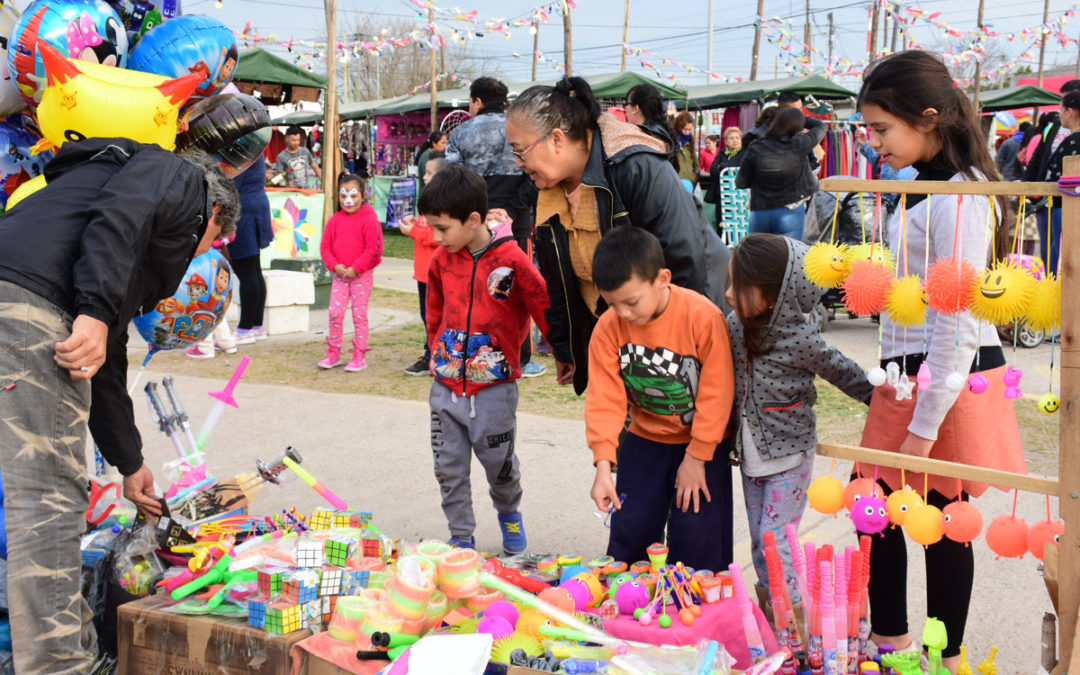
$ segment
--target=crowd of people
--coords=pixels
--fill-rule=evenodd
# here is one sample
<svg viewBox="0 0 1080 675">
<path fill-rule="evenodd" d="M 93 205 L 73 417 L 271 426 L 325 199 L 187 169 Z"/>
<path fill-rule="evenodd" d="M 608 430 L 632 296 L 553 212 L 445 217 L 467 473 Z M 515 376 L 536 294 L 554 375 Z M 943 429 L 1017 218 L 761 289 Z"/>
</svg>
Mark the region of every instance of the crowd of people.
<svg viewBox="0 0 1080 675">
<path fill-rule="evenodd" d="M 517 379 L 544 371 L 529 355 L 533 322 L 553 349 L 556 381 L 585 396 L 585 432 L 595 474 L 590 497 L 612 516 L 607 554 L 624 561 L 643 559 L 651 542 L 668 540 L 671 560 L 722 571 L 733 560 L 733 465 L 739 466 L 760 604 L 769 611 L 763 533 L 801 522 L 817 439 L 814 377 L 820 375 L 869 408 L 862 446 L 1024 473 L 1016 413 L 1003 391 L 1004 356 L 995 330 L 965 313 L 945 321 L 928 309 L 924 327 L 896 332 L 884 316 L 880 360 L 913 374 L 924 362 L 934 374 L 929 388 L 904 399 L 889 382 L 873 388 L 859 365 L 826 343 L 803 318 L 822 293 L 803 272 L 805 203 L 818 188 L 814 171 L 824 127 L 802 113 L 799 96 L 787 93 L 745 134 L 733 127 L 696 148 L 693 117 L 681 112 L 670 124 L 658 92 L 646 84 L 629 91 L 625 122 L 602 110 L 586 80 L 575 77 L 531 87 L 508 104 L 505 84 L 486 76 L 471 83 L 469 120 L 448 134 L 433 133 L 418 160 L 424 170 L 417 217 L 403 218 L 400 230 L 414 240 L 414 267 L 426 337 L 422 355 L 405 372 L 433 377 L 429 398 L 433 464 L 452 545 L 475 547 L 469 464 L 474 453 L 483 467 L 507 555 L 527 550 L 522 478 L 515 450 Z M 110 138 L 67 143 L 45 170 L 49 185 L 0 218 L 0 335 L 9 337 L 0 353 L 0 452 L 6 493 L 12 628 L 16 662 L 28 670 L 49 662 L 74 672 L 92 672 L 95 650 L 78 584 L 78 538 L 87 501 L 83 455 L 88 425 L 105 458 L 124 474 L 124 495 L 149 515 L 159 511 L 127 392 L 127 323 L 139 309 L 172 292 L 191 257 L 221 242 L 242 282 L 238 344 L 259 339 L 264 292 L 257 257 L 271 235 L 262 178 L 272 172 L 288 181 L 319 170 L 290 129 L 287 147 L 271 170 L 257 164 L 232 182 L 208 158 Z M 868 67 L 856 102 L 870 134 L 858 140 L 881 174 L 910 170 L 916 180 L 993 181 L 1021 174 L 1054 181 L 1064 157 L 1080 149 L 1080 90 L 1064 93 L 1061 116 L 1008 141 L 996 167 L 972 104 L 936 56 L 914 49 L 885 57 Z M 323 232 L 321 255 L 333 278 L 324 369 L 343 364 L 343 316 L 350 307 L 355 329 L 346 371 L 365 369 L 372 272 L 383 254 L 383 235 L 362 177 L 348 174 L 337 180 L 338 208 Z M 931 208 L 912 209 L 925 196 L 909 195 L 906 233 L 891 227 L 889 246 L 919 275 L 939 257 L 961 256 L 979 270 L 1004 254 L 1006 219 L 995 209 L 998 250 L 987 251 L 980 235 L 991 214 L 990 197 L 933 201 Z M 945 665 L 956 666 L 970 602 L 974 565 L 972 548 L 945 539 L 925 549 L 928 610 L 948 627 Z M 902 649 L 911 646 L 906 609 L 907 554 L 902 532 L 893 529 L 872 542 L 870 571 L 872 640 Z M 731 251 L 691 191 L 703 178 L 714 201 L 719 170 L 738 166 L 736 185 L 750 188 L 750 233 Z M 930 479 L 928 501 L 936 505 L 982 495 L 985 484 Z M 983 397 L 945 386 L 955 367 L 985 374 L 991 390 Z M 777 537 L 793 602 L 801 607 L 786 538 Z M 898 473 L 882 468 L 878 480 L 885 494 L 902 487 Z M 188 353 L 201 358 L 231 344 L 213 341 Z M 1060 209 L 1043 224 L 1043 232 L 1060 237 Z"/>
</svg>

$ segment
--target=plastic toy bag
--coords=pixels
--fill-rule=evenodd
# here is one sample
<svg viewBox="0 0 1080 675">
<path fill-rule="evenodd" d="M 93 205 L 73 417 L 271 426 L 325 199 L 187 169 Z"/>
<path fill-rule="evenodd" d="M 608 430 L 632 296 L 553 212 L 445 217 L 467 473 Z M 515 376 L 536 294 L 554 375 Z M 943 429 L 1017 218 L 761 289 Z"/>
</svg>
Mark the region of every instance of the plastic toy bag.
<svg viewBox="0 0 1080 675">
<path fill-rule="evenodd" d="M 704 659 L 709 658 L 708 647 L 709 641 L 701 639 L 694 650 L 660 647 L 643 647 L 612 658 L 610 663 L 618 669 L 608 672 L 624 672 L 630 675 L 645 673 L 652 675 L 682 675 L 686 673 L 708 672 L 717 675 L 728 675 L 736 662 L 722 645 L 718 645 L 711 663 L 706 663 Z"/>
<path fill-rule="evenodd" d="M 148 524 L 143 524 L 128 532 L 122 532 L 113 545 L 113 580 L 130 594 L 141 597 L 150 595 L 154 585 L 164 572 L 164 567 L 155 553 L 158 547 L 154 532 L 154 527 Z"/>
</svg>

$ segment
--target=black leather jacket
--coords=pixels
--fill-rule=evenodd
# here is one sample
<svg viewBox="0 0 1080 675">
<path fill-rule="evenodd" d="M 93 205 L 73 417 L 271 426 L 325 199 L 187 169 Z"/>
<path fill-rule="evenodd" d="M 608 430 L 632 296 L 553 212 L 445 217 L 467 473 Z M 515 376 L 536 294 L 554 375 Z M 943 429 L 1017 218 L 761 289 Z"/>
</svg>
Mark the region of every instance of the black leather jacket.
<svg viewBox="0 0 1080 675">
<path fill-rule="evenodd" d="M 811 170 L 807 155 L 825 137 L 826 126 L 813 118 L 807 118 L 806 123 L 807 132 L 778 139 L 763 138 L 755 141 L 747 148 L 736 181 L 737 188 L 751 188 L 750 210 L 765 210 L 783 207 L 811 196 L 818 188 L 818 182 Z"/>
<path fill-rule="evenodd" d="M 597 127 L 582 182 L 595 190 L 601 236 L 613 227 L 634 225 L 647 229 L 660 240 L 673 283 L 703 293 L 727 311 L 724 299 L 730 250 L 707 224 L 702 214 L 700 203 L 686 191 L 665 154 L 645 146 L 631 146 L 610 157 L 606 156 Z M 539 265 L 547 284 L 550 302 L 546 315 L 549 326 L 547 338 L 557 360 L 575 364 L 574 387 L 578 395 L 584 391 L 588 380 L 588 344 L 596 320 L 580 295 L 570 261 L 567 233 L 557 215 L 536 226 L 535 243 Z"/>
</svg>

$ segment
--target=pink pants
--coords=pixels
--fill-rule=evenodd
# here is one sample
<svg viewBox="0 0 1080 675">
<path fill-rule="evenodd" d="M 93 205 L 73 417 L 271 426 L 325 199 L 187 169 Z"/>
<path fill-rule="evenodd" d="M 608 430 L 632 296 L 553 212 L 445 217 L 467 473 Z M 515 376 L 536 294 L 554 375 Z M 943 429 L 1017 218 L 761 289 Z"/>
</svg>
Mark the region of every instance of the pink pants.
<svg viewBox="0 0 1080 675">
<path fill-rule="evenodd" d="M 368 270 L 351 279 L 346 279 L 336 274 L 333 279 L 328 312 L 329 322 L 329 332 L 326 340 L 329 347 L 340 349 L 342 345 L 343 321 L 347 307 L 351 303 L 354 328 L 353 347 L 354 355 L 363 355 L 367 350 L 369 327 L 367 315 L 368 305 L 373 283 L 373 270 Z"/>
</svg>

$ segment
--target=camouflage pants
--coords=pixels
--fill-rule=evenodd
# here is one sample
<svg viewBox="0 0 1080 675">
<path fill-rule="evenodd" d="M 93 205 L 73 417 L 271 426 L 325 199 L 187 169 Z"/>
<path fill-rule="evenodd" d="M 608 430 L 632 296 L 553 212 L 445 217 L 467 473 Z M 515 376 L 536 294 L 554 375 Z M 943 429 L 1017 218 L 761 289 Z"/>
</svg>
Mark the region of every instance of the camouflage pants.
<svg viewBox="0 0 1080 675">
<path fill-rule="evenodd" d="M 85 528 L 84 514 L 88 504 L 85 452 L 90 395 L 89 381 L 74 382 L 53 362 L 54 344 L 70 335 L 71 319 L 45 299 L 18 286 L 0 280 L 0 465 L 3 471 L 8 543 L 9 616 L 17 674 L 89 673 L 96 657 L 96 638 L 90 609 L 80 592 L 80 537 Z"/>
</svg>

